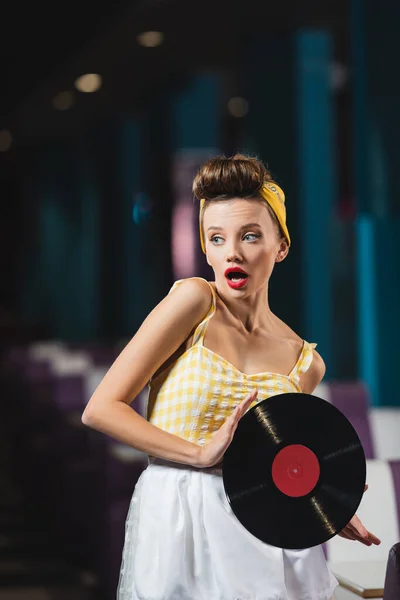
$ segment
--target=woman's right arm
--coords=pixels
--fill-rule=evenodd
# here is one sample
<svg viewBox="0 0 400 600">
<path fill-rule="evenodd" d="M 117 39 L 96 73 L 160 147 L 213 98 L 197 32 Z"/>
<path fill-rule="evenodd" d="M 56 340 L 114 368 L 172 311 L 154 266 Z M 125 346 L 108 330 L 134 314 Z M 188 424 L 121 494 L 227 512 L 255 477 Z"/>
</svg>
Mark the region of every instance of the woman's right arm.
<svg viewBox="0 0 400 600">
<path fill-rule="evenodd" d="M 150 455 L 185 464 L 200 466 L 201 447 L 160 429 L 148 422 L 129 405 L 157 370 L 182 344 L 188 337 L 195 326 L 203 319 L 210 307 L 212 299 L 211 290 L 206 282 L 198 279 L 189 279 L 184 281 L 171 293 L 164 298 L 147 317 L 140 328 L 115 361 L 91 397 L 82 416 L 82 422 L 86 425 Z"/>
</svg>

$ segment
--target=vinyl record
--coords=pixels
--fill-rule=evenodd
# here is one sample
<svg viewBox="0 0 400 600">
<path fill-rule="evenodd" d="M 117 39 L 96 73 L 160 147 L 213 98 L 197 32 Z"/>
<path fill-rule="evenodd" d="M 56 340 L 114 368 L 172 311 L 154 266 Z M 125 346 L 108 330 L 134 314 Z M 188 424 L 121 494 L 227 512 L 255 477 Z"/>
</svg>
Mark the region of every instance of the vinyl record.
<svg viewBox="0 0 400 600">
<path fill-rule="evenodd" d="M 358 436 L 348 419 L 337 409 L 326 401 L 308 394 L 291 393 L 275 396 L 260 402 L 246 413 L 240 421 L 231 444 L 226 451 L 223 461 L 223 480 L 226 494 L 234 514 L 249 532 L 267 544 L 288 549 L 305 549 L 324 543 L 342 530 L 355 514 L 363 495 L 366 477 L 366 465 L 364 452 Z"/>
</svg>

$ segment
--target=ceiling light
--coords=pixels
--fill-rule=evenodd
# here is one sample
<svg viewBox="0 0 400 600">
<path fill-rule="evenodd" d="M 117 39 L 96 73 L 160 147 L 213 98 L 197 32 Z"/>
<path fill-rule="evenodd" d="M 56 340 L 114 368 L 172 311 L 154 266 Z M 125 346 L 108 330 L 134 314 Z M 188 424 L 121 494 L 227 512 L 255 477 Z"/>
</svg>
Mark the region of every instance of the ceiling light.
<svg viewBox="0 0 400 600">
<path fill-rule="evenodd" d="M 0 151 L 3 152 L 8 151 L 12 143 L 13 139 L 11 134 L 8 130 L 4 129 L 5 130 L 0 130 Z"/>
<path fill-rule="evenodd" d="M 74 96 L 72 92 L 68 91 L 58 93 L 52 100 L 53 107 L 57 110 L 64 111 L 69 109 L 73 106 L 74 102 Z"/>
<path fill-rule="evenodd" d="M 76 79 L 75 83 L 75 87 L 80 91 L 86 93 L 90 93 L 98 91 L 102 85 L 102 79 L 101 75 L 93 73 L 89 73 L 81 76 Z"/>
<path fill-rule="evenodd" d="M 228 110 L 233 117 L 240 118 L 246 116 L 249 110 L 249 105 L 246 99 L 239 97 L 232 97 L 228 102 L 227 106 Z"/>
<path fill-rule="evenodd" d="M 138 43 L 143 46 L 149 48 L 160 46 L 164 40 L 164 33 L 157 31 L 146 31 L 138 34 L 137 39 Z"/>
</svg>

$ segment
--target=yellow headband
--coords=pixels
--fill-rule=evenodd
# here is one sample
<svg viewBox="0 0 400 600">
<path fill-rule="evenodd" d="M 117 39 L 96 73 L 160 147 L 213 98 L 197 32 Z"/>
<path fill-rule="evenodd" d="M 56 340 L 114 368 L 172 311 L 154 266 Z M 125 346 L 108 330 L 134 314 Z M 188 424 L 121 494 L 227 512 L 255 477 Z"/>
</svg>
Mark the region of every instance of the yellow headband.
<svg viewBox="0 0 400 600">
<path fill-rule="evenodd" d="M 271 208 L 276 216 L 287 241 L 289 246 L 291 243 L 289 233 L 286 224 L 286 219 L 285 196 L 283 191 L 277 184 L 268 182 L 263 185 L 260 191 L 260 194 Z M 205 241 L 203 231 L 203 215 L 206 201 L 203 198 L 200 202 L 199 222 L 200 234 L 200 241 L 203 252 L 206 253 L 205 248 Z"/>
</svg>

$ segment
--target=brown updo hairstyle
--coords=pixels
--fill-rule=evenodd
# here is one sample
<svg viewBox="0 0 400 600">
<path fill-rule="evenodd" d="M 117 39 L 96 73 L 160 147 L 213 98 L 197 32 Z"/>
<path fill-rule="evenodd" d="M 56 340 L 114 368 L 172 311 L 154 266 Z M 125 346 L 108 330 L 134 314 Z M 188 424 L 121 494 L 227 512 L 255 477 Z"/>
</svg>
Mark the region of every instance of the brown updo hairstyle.
<svg viewBox="0 0 400 600">
<path fill-rule="evenodd" d="M 232 157 L 216 156 L 202 165 L 196 174 L 193 181 L 193 194 L 199 201 L 203 199 L 208 203 L 235 198 L 252 199 L 263 199 L 260 193 L 262 186 L 267 182 L 275 183 L 272 175 L 266 166 L 257 158 L 241 154 L 237 154 Z M 277 218 L 270 206 L 266 203 L 267 207 L 275 225 L 280 239 L 285 237 Z"/>
</svg>

